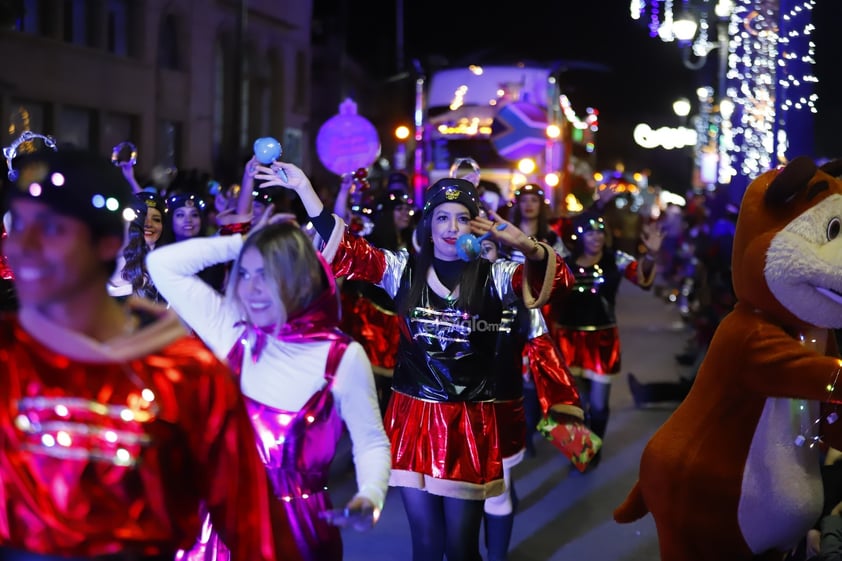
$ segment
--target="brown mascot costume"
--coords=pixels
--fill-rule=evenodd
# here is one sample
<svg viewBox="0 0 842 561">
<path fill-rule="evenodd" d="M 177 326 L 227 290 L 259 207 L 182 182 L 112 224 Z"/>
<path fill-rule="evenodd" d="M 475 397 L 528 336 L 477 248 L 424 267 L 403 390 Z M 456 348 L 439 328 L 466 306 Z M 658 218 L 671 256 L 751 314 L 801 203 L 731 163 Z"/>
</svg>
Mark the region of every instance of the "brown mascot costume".
<svg viewBox="0 0 842 561">
<path fill-rule="evenodd" d="M 614 513 L 615 521 L 626 524 L 651 513 L 656 524 L 662 561 L 780 560 L 818 520 L 822 510 L 821 451 L 825 445 L 842 448 L 842 410 L 837 423 L 836 404 L 842 402 L 842 379 L 838 379 L 840 363 L 831 329 L 842 327 L 842 180 L 842 161 L 832 161 L 820 168 L 809 158 L 799 156 L 783 167 L 762 174 L 750 184 L 741 203 L 732 255 L 733 284 L 738 303 L 719 325 L 689 395 L 647 444 L 641 458 L 638 482 Z"/>
</svg>

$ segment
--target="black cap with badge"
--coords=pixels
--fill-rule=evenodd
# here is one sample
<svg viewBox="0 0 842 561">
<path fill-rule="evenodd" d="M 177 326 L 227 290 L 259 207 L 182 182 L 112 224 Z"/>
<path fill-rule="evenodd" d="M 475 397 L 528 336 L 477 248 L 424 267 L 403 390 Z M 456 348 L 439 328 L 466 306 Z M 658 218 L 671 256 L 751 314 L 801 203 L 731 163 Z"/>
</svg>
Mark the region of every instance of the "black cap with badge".
<svg viewBox="0 0 842 561">
<path fill-rule="evenodd" d="M 462 204 L 467 208 L 472 218 L 476 217 L 479 213 L 478 196 L 475 187 L 471 182 L 464 179 L 456 178 L 442 178 L 429 187 L 425 193 L 424 200 L 423 215 L 426 217 L 432 212 L 434 208 L 444 203 L 453 202 Z"/>
</svg>

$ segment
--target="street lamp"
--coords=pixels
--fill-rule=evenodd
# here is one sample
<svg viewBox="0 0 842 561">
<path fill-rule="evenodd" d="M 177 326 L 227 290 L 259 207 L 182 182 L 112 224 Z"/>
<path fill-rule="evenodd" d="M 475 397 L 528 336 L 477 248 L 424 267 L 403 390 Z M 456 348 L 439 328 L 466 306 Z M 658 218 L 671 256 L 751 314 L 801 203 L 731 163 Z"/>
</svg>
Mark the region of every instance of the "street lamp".
<svg viewBox="0 0 842 561">
<path fill-rule="evenodd" d="M 734 9 L 734 4 L 732 0 L 719 0 L 713 9 L 713 14 L 709 13 L 710 6 L 706 3 L 698 8 L 698 17 L 687 8 L 670 22 L 672 36 L 682 45 L 682 60 L 686 68 L 693 70 L 699 70 L 705 65 L 709 53 L 716 49 L 720 49 L 720 60 L 725 59 L 727 65 L 728 38 L 728 23 L 730 16 Z M 711 41 L 708 34 L 711 15 L 716 19 L 716 41 Z"/>
<path fill-rule="evenodd" d="M 698 27 L 698 22 L 687 12 L 685 12 L 672 22 L 672 29 L 674 37 L 681 42 L 689 42 L 695 37 Z"/>
<path fill-rule="evenodd" d="M 686 118 L 689 114 L 691 109 L 691 105 L 690 101 L 686 98 L 679 98 L 673 102 L 672 106 L 674 113 L 678 116 L 682 118 L 682 125 L 686 120 Z"/>
<path fill-rule="evenodd" d="M 411 133 L 409 127 L 405 125 L 400 125 L 395 128 L 394 134 L 397 142 L 394 160 L 394 165 L 395 169 L 402 171 L 406 169 L 407 160 L 406 147 L 406 143 Z"/>
</svg>

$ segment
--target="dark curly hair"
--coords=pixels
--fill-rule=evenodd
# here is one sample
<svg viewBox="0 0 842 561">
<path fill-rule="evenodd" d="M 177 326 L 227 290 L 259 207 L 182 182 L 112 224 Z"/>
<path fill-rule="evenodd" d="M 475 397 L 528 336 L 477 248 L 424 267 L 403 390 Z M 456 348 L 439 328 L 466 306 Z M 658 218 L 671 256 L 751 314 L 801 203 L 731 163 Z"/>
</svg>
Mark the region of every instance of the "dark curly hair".
<svg viewBox="0 0 842 561">
<path fill-rule="evenodd" d="M 122 252 L 125 260 L 125 264 L 121 272 L 121 277 L 131 283 L 133 294 L 158 302 L 163 301 L 152 281 L 146 269 L 146 257 L 151 250 L 147 244 L 144 235 L 144 226 L 148 210 L 145 204 L 135 208 L 136 218 L 129 223 L 127 241 Z M 155 247 L 167 244 L 170 238 L 166 230 L 165 221 L 164 230 Z"/>
</svg>

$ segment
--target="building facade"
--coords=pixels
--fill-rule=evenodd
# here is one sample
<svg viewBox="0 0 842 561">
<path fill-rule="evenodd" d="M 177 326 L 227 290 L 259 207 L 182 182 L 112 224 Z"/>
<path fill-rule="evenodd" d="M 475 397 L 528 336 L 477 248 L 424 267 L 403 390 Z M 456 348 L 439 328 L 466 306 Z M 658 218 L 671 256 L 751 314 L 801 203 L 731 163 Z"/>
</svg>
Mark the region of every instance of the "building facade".
<svg viewBox="0 0 842 561">
<path fill-rule="evenodd" d="M 163 169 L 199 170 L 224 180 L 236 181 L 256 137 L 275 136 L 284 146 L 284 159 L 306 167 L 310 164 L 309 138 L 312 0 L 22 0 L 21 9 L 6 15 L 0 34 L 0 52 L 4 53 L 5 70 L 0 80 L 0 113 L 4 121 L 0 141 L 6 147 L 25 130 L 53 136 L 60 146 L 70 144 L 110 154 L 115 144 L 130 140 L 138 149 L 138 176 L 143 178 Z"/>
</svg>

